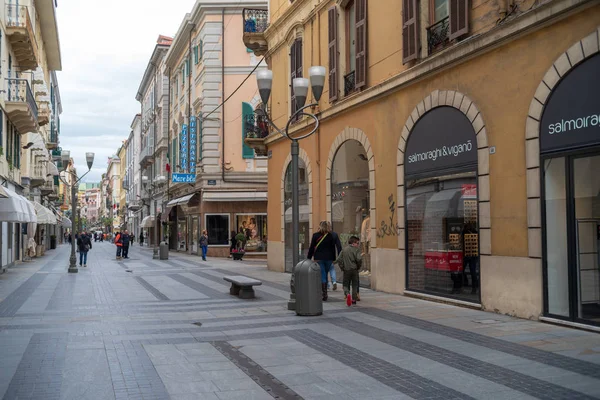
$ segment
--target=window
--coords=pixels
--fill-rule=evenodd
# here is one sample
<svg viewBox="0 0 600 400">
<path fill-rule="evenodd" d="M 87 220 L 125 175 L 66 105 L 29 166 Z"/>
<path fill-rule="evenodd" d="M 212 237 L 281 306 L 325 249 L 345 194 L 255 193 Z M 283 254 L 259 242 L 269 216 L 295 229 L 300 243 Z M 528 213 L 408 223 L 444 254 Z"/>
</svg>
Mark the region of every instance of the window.
<svg viewBox="0 0 600 400">
<path fill-rule="evenodd" d="M 193 49 L 194 57 L 194 63 L 196 66 L 199 62 L 199 49 L 197 44 Z"/>
<path fill-rule="evenodd" d="M 329 101 L 332 102 L 338 99 L 338 47 L 338 16 L 336 7 L 334 6 L 328 10 L 328 36 L 329 68 Z"/>
<path fill-rule="evenodd" d="M 295 40 L 290 49 L 290 80 L 291 106 L 290 111 L 292 116 L 298 109 L 298 108 L 293 90 L 293 81 L 295 78 L 299 78 L 303 76 L 302 72 L 303 68 L 302 59 L 302 40 L 303 39 L 299 38 Z M 297 117 L 293 119 L 296 121 L 301 118 Z"/>
<path fill-rule="evenodd" d="M 254 112 L 251 104 L 244 102 L 242 104 L 242 157 L 245 159 L 249 159 L 254 158 L 255 155 L 254 150 L 245 143 L 245 140 L 249 132 L 248 133 L 249 124 L 254 122 L 253 116 Z"/>
<path fill-rule="evenodd" d="M 189 58 L 185 60 L 184 67 L 185 75 L 186 77 L 190 75 L 190 62 Z"/>
<path fill-rule="evenodd" d="M 205 214 L 205 225 L 208 235 L 208 241 L 209 245 L 216 246 L 225 246 L 229 245 L 230 227 L 230 218 L 229 214 Z"/>
<path fill-rule="evenodd" d="M 236 228 L 238 233 L 241 232 L 245 234 L 246 238 L 246 242 L 244 248 L 246 252 L 267 252 L 267 214 L 236 214 Z"/>
</svg>

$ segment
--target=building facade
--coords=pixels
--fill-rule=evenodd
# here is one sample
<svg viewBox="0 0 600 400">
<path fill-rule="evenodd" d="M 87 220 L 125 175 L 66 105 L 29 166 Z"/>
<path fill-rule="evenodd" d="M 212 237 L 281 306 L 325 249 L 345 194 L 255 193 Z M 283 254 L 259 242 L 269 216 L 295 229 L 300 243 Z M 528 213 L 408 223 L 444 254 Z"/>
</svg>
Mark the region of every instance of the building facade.
<svg viewBox="0 0 600 400">
<path fill-rule="evenodd" d="M 141 220 L 136 236 L 143 232 L 149 246 L 162 239 L 163 235 L 160 222 L 157 216 L 161 212 L 166 193 L 168 153 L 169 144 L 168 123 L 168 78 L 165 63 L 165 58 L 173 39 L 162 35 L 158 39 L 136 95 L 136 100 L 140 102 L 141 112 L 139 121 L 140 135 L 140 153 L 139 160 L 141 204 L 136 205 L 141 210 L 140 214 Z"/>
<path fill-rule="evenodd" d="M 126 192 L 127 218 L 127 229 L 133 234 L 139 233 L 141 220 L 139 212 L 141 208 L 140 173 L 139 157 L 140 151 L 141 127 L 141 114 L 137 114 L 132 122 L 130 135 L 126 143 L 127 151 L 127 165 L 126 172 L 124 176 Z"/>
<path fill-rule="evenodd" d="M 51 238 L 62 233 L 57 224 L 61 221 L 54 210 L 58 196 L 57 167 L 53 162 L 53 151 L 57 147 L 60 127 L 59 120 L 61 109 L 58 85 L 54 72 L 62 69 L 54 2 L 35 2 L 31 0 L 7 1 L 0 9 L 0 73 L 3 77 L 0 84 L 0 176 L 3 188 L 0 200 L 3 212 L 0 216 L 0 265 L 3 270 L 25 256 L 29 240 L 35 240 L 38 250 L 43 251 L 50 248 Z M 27 215 L 13 212 L 16 204 L 31 211 Z M 38 222 L 34 230 L 32 222 Z"/>
<path fill-rule="evenodd" d="M 264 65 L 240 40 L 243 17 L 242 7 L 266 7 L 266 2 L 243 0 L 234 5 L 227 1 L 216 0 L 209 2 L 197 1 L 193 9 L 183 20 L 166 57 L 170 85 L 169 102 L 169 162 L 172 172 L 168 192 L 168 199 L 163 204 L 161 218 L 167 229 L 170 248 L 193 254 L 199 253 L 198 239 L 202 230 L 207 229 L 209 241 L 209 256 L 229 256 L 231 232 L 243 229 L 248 238 L 247 254 L 266 255 L 267 226 L 267 160 L 265 155 L 259 155 L 243 143 L 244 131 L 254 108 L 260 103 L 255 79 L 243 80 Z"/>
<path fill-rule="evenodd" d="M 600 290 L 598 267 L 599 210 L 598 206 L 600 179 L 593 173 L 599 161 L 597 99 L 600 6 L 594 1 L 492 2 L 445 1 L 432 3 L 407 0 L 376 1 L 271 0 L 269 11 L 248 13 L 244 27 L 243 42 L 260 55 L 265 54 L 274 76 L 268 111 L 277 125 L 284 126 L 296 108 L 289 84 L 294 77 L 307 76 L 310 65 L 326 65 L 328 72 L 324 93 L 318 105 L 319 131 L 300 143 L 300 209 L 301 247 L 305 252 L 308 240 L 320 220 L 329 220 L 344 241 L 353 234 L 360 237 L 365 263 L 360 275 L 361 284 L 378 290 L 454 302 L 526 318 L 546 318 L 568 323 L 599 324 Z M 291 197 L 289 141 L 275 132 L 253 146 L 269 149 L 269 218 L 268 267 L 277 271 L 291 270 Z M 307 132 L 312 120 L 302 119 L 291 124 L 291 135 Z"/>
</svg>

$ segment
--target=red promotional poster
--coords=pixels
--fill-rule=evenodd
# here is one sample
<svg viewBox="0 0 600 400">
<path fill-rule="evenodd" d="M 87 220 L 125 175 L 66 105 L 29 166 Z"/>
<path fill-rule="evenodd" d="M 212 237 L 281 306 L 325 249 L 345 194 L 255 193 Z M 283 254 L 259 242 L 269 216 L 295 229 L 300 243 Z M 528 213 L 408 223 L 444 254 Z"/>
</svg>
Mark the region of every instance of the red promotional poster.
<svg viewBox="0 0 600 400">
<path fill-rule="evenodd" d="M 475 184 L 463 184 L 462 187 L 462 195 L 463 199 L 473 199 L 477 198 L 477 185 Z"/>
<path fill-rule="evenodd" d="M 432 269 L 440 271 L 457 272 L 461 272 L 463 269 L 463 255 L 462 251 L 431 251 L 425 253 L 425 268 Z"/>
</svg>

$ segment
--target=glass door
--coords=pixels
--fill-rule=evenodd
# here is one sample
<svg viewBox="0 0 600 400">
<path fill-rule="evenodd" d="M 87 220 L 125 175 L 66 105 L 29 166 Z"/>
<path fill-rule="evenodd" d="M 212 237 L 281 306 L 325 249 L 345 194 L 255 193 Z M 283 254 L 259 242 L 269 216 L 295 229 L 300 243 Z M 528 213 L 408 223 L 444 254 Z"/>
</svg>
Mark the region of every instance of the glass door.
<svg viewBox="0 0 600 400">
<path fill-rule="evenodd" d="M 600 169 L 600 155 L 587 156 L 573 159 L 573 193 L 575 217 L 576 269 L 577 292 L 576 307 L 577 318 L 600 323 L 600 280 L 599 259 L 600 225 L 600 178 L 597 173 Z"/>
<path fill-rule="evenodd" d="M 546 314 L 556 317 L 585 323 L 600 324 L 600 177 L 596 171 L 600 171 L 600 154 L 582 156 L 578 155 L 551 158 L 543 160 L 544 208 L 544 253 L 546 296 Z"/>
</svg>

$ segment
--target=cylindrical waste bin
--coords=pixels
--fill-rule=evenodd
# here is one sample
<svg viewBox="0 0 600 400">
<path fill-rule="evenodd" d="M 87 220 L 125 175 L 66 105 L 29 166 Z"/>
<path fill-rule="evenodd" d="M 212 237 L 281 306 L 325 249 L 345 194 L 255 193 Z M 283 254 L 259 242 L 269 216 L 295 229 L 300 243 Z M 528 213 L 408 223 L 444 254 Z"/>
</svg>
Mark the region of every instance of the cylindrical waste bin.
<svg viewBox="0 0 600 400">
<path fill-rule="evenodd" d="M 294 282 L 296 298 L 296 311 L 297 315 L 306 316 L 313 316 L 322 315 L 323 311 L 321 279 L 321 273 L 319 265 L 315 262 L 311 260 L 303 260 L 294 267 Z"/>
<path fill-rule="evenodd" d="M 159 251 L 159 259 L 162 260 L 168 260 L 168 256 L 169 252 L 168 243 L 164 242 L 160 242 Z"/>
</svg>

